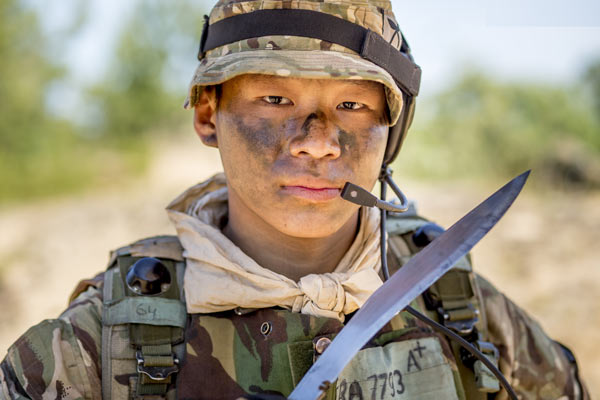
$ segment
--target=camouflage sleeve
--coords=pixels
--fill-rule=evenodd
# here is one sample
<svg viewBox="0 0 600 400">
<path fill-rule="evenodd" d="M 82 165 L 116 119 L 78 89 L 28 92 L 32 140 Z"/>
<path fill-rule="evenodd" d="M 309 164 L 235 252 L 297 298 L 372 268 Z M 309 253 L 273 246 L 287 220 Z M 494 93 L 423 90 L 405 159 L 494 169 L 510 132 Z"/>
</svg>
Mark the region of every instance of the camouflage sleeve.
<svg viewBox="0 0 600 400">
<path fill-rule="evenodd" d="M 100 352 L 101 342 L 101 315 L 102 307 L 101 290 L 91 287 L 73 301 L 68 308 L 58 319 L 46 320 L 31 328 L 10 347 L 5 359 L 0 364 L 0 399 L 44 399 L 48 398 L 68 400 L 77 399 L 101 399 L 101 386 L 100 382 L 101 370 Z"/>
<path fill-rule="evenodd" d="M 587 392 L 578 375 L 577 366 L 571 352 L 567 349 L 547 336 L 542 329 L 540 325 L 484 279 L 478 276 L 479 285 L 481 289 L 486 311 L 489 339 L 493 343 L 498 347 L 500 354 L 499 366 L 502 372 L 507 378 L 521 399 L 589 399 Z M 502 390 L 495 398 L 503 400 L 508 398 L 506 391 Z"/>
</svg>

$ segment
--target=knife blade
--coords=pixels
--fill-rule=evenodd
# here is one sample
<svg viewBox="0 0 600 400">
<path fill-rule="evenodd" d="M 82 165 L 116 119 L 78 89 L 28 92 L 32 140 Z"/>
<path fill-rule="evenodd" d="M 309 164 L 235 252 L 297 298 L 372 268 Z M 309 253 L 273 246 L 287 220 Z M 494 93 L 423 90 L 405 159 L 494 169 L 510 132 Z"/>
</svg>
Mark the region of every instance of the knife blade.
<svg viewBox="0 0 600 400">
<path fill-rule="evenodd" d="M 369 298 L 339 333 L 320 357 L 304 376 L 288 398 L 295 400 L 317 399 L 338 376 L 356 354 L 383 326 L 442 276 L 482 238 L 498 221 L 505 213 L 519 194 L 529 175 L 530 170 L 513 179 L 472 210 L 412 258 L 375 292 Z"/>
</svg>

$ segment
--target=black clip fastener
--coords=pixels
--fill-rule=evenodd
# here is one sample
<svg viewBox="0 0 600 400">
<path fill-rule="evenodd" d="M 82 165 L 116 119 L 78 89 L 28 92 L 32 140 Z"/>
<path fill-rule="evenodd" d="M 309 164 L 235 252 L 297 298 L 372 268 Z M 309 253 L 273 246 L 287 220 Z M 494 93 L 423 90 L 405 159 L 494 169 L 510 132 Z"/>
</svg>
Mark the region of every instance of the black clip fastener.
<svg viewBox="0 0 600 400">
<path fill-rule="evenodd" d="M 438 312 L 443 321 L 443 325 L 462 336 L 470 335 L 474 331 L 475 325 L 479 319 L 479 311 L 473 305 L 469 304 L 466 307 L 462 308 L 448 310 L 441 307 L 438 308 Z"/>
</svg>

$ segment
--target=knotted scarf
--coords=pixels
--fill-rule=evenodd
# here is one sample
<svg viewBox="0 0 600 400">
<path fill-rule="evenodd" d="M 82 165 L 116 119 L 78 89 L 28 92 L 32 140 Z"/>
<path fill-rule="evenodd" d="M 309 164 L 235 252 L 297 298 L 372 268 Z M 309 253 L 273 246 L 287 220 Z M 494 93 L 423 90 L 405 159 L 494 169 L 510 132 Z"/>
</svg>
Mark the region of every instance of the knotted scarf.
<svg viewBox="0 0 600 400">
<path fill-rule="evenodd" d="M 361 307 L 367 299 L 382 283 L 378 273 L 380 267 L 379 234 L 379 214 L 376 210 L 362 207 L 360 211 L 360 228 L 349 250 L 331 273 L 306 275 L 296 282 L 282 275 L 260 266 L 222 233 L 219 227 L 228 215 L 228 196 L 224 174 L 219 174 L 206 181 L 190 188 L 172 202 L 167 208 L 168 215 L 175 227 L 184 250 L 187 265 L 184 277 L 185 299 L 189 313 L 211 313 L 240 308 L 264 308 L 279 306 L 295 312 L 338 319 L 343 322 L 345 316 Z"/>
</svg>

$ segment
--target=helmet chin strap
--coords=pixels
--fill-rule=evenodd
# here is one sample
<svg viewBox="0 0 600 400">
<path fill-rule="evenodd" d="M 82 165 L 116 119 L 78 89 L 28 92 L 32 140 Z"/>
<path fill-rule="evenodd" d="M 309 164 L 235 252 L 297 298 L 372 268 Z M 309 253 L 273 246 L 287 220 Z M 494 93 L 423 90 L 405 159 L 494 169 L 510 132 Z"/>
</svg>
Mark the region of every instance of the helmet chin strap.
<svg viewBox="0 0 600 400">
<path fill-rule="evenodd" d="M 392 170 L 385 164 L 383 164 L 379 178 L 381 191 L 379 199 L 367 190 L 349 182 L 346 183 L 341 193 L 342 198 L 355 204 L 363 206 L 379 208 L 381 213 L 380 224 L 381 269 L 384 277 L 384 282 L 390 278 L 387 260 L 386 220 L 388 211 L 399 213 L 405 212 L 409 209 L 407 198 L 393 180 L 391 176 Z M 478 349 L 472 344 L 457 334 L 446 327 L 429 318 L 410 306 L 407 306 L 404 310 L 446 336 L 450 339 L 456 341 L 464 348 L 486 366 L 499 381 L 506 391 L 511 399 L 517 400 L 517 396 L 514 390 L 496 366 Z M 401 204 L 386 201 L 387 189 L 388 184 L 398 197 Z"/>
</svg>

